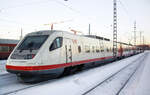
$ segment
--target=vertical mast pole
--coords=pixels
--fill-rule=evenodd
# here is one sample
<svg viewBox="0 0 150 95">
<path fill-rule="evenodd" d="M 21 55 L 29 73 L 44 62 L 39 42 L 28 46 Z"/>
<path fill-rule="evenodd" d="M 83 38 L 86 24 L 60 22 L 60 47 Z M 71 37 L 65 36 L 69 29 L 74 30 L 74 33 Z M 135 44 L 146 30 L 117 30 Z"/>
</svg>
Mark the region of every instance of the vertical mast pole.
<svg viewBox="0 0 150 95">
<path fill-rule="evenodd" d="M 117 5 L 116 0 L 113 0 L 113 57 L 116 57 L 117 55 Z"/>
<path fill-rule="evenodd" d="M 134 23 L 134 44 L 136 47 L 136 20 Z"/>
<path fill-rule="evenodd" d="M 89 35 L 91 35 L 91 32 L 90 29 L 91 31 L 90 27 L 91 28 L 89 23 Z"/>
</svg>

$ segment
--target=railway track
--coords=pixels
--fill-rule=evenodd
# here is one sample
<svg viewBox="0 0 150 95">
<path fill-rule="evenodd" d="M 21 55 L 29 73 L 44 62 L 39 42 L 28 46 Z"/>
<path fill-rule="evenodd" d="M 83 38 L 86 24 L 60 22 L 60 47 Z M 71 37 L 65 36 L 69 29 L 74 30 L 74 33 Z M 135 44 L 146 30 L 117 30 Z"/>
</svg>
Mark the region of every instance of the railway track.
<svg viewBox="0 0 150 95">
<path fill-rule="evenodd" d="M 0 75 L 0 95 L 6 95 L 20 91 L 31 88 L 32 87 L 39 86 L 37 85 L 42 85 L 48 83 L 50 83 L 56 81 L 55 79 L 41 82 L 39 83 L 32 83 L 34 84 L 28 83 L 23 83 L 19 82 L 16 76 L 17 75 L 11 74 L 7 74 L 3 75 Z"/>
<path fill-rule="evenodd" d="M 9 73 L 3 73 L 5 74 L 0 74 L 0 79 L 7 77 L 9 77 L 10 75 L 10 77 L 14 75 Z"/>
<path fill-rule="evenodd" d="M 16 92 L 20 90 L 26 89 L 32 87 L 36 85 L 34 85 L 21 83 L 18 81 L 16 75 L 8 73 L 4 73 L 6 74 L 1 74 L 0 77 L 0 95 L 5 95 Z"/>
<path fill-rule="evenodd" d="M 120 95 L 120 94 L 128 82 L 139 68 L 141 64 L 139 64 L 143 62 L 141 61 L 144 61 L 144 57 L 148 56 L 147 55 L 146 53 L 145 55 L 138 59 L 139 60 L 135 60 L 132 62 L 133 63 L 126 66 L 122 69 L 112 75 L 96 85 L 82 94 L 83 95 L 99 95 L 97 94 L 98 93 L 94 94 L 96 90 L 103 95 Z M 120 84 L 119 87 L 115 87 L 115 86 L 117 84 L 115 83 Z M 119 79 L 122 77 L 124 77 L 124 79 L 119 81 Z M 114 87 L 110 87 L 113 86 L 114 86 Z"/>
</svg>

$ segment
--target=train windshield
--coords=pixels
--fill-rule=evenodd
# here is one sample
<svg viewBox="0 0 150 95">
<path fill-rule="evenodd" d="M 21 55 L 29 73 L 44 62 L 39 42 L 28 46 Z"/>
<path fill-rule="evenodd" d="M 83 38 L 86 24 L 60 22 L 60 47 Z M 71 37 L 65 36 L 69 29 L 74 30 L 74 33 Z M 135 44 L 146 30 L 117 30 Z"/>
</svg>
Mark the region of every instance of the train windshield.
<svg viewBox="0 0 150 95">
<path fill-rule="evenodd" d="M 46 40 L 48 37 L 48 35 L 39 35 L 41 36 L 37 35 L 39 36 L 27 36 L 20 45 L 17 49 L 20 50 L 32 50 L 30 49 L 34 50 L 38 50 Z"/>
</svg>

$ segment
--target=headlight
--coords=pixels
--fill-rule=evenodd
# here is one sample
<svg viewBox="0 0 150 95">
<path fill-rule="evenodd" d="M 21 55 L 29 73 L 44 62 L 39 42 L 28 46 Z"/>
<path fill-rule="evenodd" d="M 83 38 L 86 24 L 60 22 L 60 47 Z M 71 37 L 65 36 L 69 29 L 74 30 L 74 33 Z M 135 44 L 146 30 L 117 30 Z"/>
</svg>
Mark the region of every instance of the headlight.
<svg viewBox="0 0 150 95">
<path fill-rule="evenodd" d="M 33 59 L 35 55 L 36 54 L 28 54 L 23 58 L 26 59 Z"/>
</svg>

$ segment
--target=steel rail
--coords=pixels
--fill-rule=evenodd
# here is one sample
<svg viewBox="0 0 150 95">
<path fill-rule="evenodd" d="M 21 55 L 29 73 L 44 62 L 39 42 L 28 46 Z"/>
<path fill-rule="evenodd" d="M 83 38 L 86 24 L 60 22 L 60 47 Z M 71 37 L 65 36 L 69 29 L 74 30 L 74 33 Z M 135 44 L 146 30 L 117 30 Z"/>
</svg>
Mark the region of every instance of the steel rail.
<svg viewBox="0 0 150 95">
<path fill-rule="evenodd" d="M 96 89 L 96 88 L 104 83 L 108 80 L 110 79 L 122 71 L 127 68 L 131 65 L 135 64 L 135 62 L 139 61 L 140 59 L 140 62 L 143 61 L 145 56 L 147 55 L 146 53 L 143 57 L 139 56 L 142 57 L 138 60 L 135 60 L 129 63 L 132 63 L 130 64 L 129 64 L 118 71 L 109 77 L 104 80 L 93 87 L 87 91 L 82 94 L 83 95 L 85 95 L 89 93 L 90 92 L 92 92 L 92 90 Z M 125 86 L 134 74 L 140 66 L 137 66 L 133 73 L 131 75 L 127 80 L 125 83 L 120 89 L 117 94 L 118 95 L 119 95 L 119 94 L 121 91 Z M 138 62 L 138 63 L 139 63 L 139 62 Z"/>
</svg>

